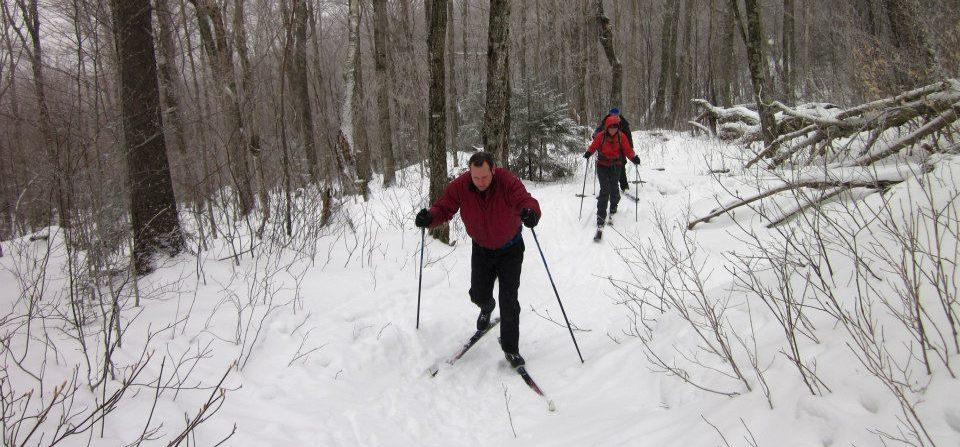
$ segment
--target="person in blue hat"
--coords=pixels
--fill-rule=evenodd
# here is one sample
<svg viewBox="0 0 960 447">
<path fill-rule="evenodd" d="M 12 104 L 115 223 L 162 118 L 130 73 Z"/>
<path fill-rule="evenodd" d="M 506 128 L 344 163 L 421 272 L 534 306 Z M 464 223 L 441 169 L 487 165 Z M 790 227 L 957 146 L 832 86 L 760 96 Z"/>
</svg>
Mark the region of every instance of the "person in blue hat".
<svg viewBox="0 0 960 447">
<path fill-rule="evenodd" d="M 605 116 L 600 121 L 594 132 L 593 137 L 594 139 L 604 128 L 604 124 L 609 116 L 618 116 L 620 120 L 620 129 L 627 137 L 631 150 L 633 150 L 634 145 L 630 125 L 626 118 L 623 116 L 618 108 L 611 108 Z M 626 168 L 620 171 L 619 184 L 621 191 L 625 191 L 629 189 L 629 185 L 626 173 Z"/>
</svg>

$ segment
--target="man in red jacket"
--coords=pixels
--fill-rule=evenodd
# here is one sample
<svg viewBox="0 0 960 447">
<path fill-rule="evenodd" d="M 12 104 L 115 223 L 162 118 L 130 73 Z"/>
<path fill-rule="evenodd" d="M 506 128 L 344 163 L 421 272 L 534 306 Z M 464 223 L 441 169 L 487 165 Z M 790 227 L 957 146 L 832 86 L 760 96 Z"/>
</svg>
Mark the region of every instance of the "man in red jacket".
<svg viewBox="0 0 960 447">
<path fill-rule="evenodd" d="M 538 202 L 526 190 L 521 181 L 507 170 L 495 167 L 492 156 L 485 152 L 478 152 L 469 159 L 469 170 L 449 184 L 443 194 L 429 210 L 423 208 L 416 217 L 416 226 L 423 228 L 432 228 L 447 222 L 459 211 L 467 232 L 472 239 L 470 298 L 480 309 L 476 330 L 485 330 L 490 323 L 490 316 L 496 305 L 493 296 L 494 281 L 499 279 L 499 295 L 501 323 L 501 346 L 508 361 L 515 368 L 525 364 L 518 350 L 520 306 L 518 300 L 518 289 L 525 246 L 521 234 L 521 222 L 530 229 L 536 226 L 541 215 Z"/>
<path fill-rule="evenodd" d="M 606 220 L 608 201 L 610 214 L 615 214 L 620 198 L 618 183 L 621 172 L 624 168 L 624 159 L 628 159 L 635 164 L 640 164 L 639 158 L 634 152 L 627 136 L 620 129 L 620 118 L 616 115 L 610 115 L 604 121 L 604 131 L 595 136 L 584 157 L 589 159 L 594 152 L 599 152 L 597 162 L 597 177 L 600 183 L 600 190 L 597 201 L 597 227 L 603 226 Z"/>
</svg>

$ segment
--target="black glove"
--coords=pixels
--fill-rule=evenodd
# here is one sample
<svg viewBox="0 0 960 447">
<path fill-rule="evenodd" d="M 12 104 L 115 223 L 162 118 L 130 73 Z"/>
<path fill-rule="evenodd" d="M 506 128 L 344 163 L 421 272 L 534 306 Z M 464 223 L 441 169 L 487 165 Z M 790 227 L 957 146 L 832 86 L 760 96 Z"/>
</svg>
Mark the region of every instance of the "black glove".
<svg viewBox="0 0 960 447">
<path fill-rule="evenodd" d="M 527 208 L 523 208 L 520 213 L 520 218 L 522 222 L 526 227 L 531 228 L 535 227 L 538 223 L 540 217 L 534 210 Z"/>
<path fill-rule="evenodd" d="M 586 152 L 585 152 L 583 156 L 585 159 L 589 159 L 592 155 L 592 153 L 588 151 Z"/>
<path fill-rule="evenodd" d="M 631 160 L 632 163 L 636 165 L 639 165 L 640 163 L 640 157 L 635 155 Z"/>
<path fill-rule="evenodd" d="M 417 215 L 415 219 L 415 224 L 417 227 L 424 228 L 428 227 L 432 223 L 433 217 L 430 212 L 426 209 L 422 209 Z"/>
</svg>

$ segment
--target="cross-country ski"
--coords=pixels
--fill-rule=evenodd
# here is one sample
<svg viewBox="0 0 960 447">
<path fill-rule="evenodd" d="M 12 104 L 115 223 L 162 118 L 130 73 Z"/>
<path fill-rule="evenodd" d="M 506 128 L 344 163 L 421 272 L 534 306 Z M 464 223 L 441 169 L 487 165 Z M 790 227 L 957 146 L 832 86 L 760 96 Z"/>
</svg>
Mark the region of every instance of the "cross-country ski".
<svg viewBox="0 0 960 447">
<path fill-rule="evenodd" d="M 445 359 L 439 360 L 429 367 L 427 371 L 430 376 L 436 376 L 440 370 L 442 364 L 452 365 L 463 356 L 486 334 L 500 323 L 500 318 L 495 318 L 487 324 L 489 325 L 485 328 L 477 331 L 452 355 Z"/>
</svg>

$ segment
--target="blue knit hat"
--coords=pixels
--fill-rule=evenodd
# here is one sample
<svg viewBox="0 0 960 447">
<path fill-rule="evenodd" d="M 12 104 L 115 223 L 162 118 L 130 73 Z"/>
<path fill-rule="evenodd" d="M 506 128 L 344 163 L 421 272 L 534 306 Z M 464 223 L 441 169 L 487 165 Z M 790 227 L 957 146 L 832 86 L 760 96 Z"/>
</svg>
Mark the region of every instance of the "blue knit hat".
<svg viewBox="0 0 960 447">
<path fill-rule="evenodd" d="M 611 108 L 608 113 L 610 115 L 620 116 L 620 110 L 617 108 Z"/>
</svg>

